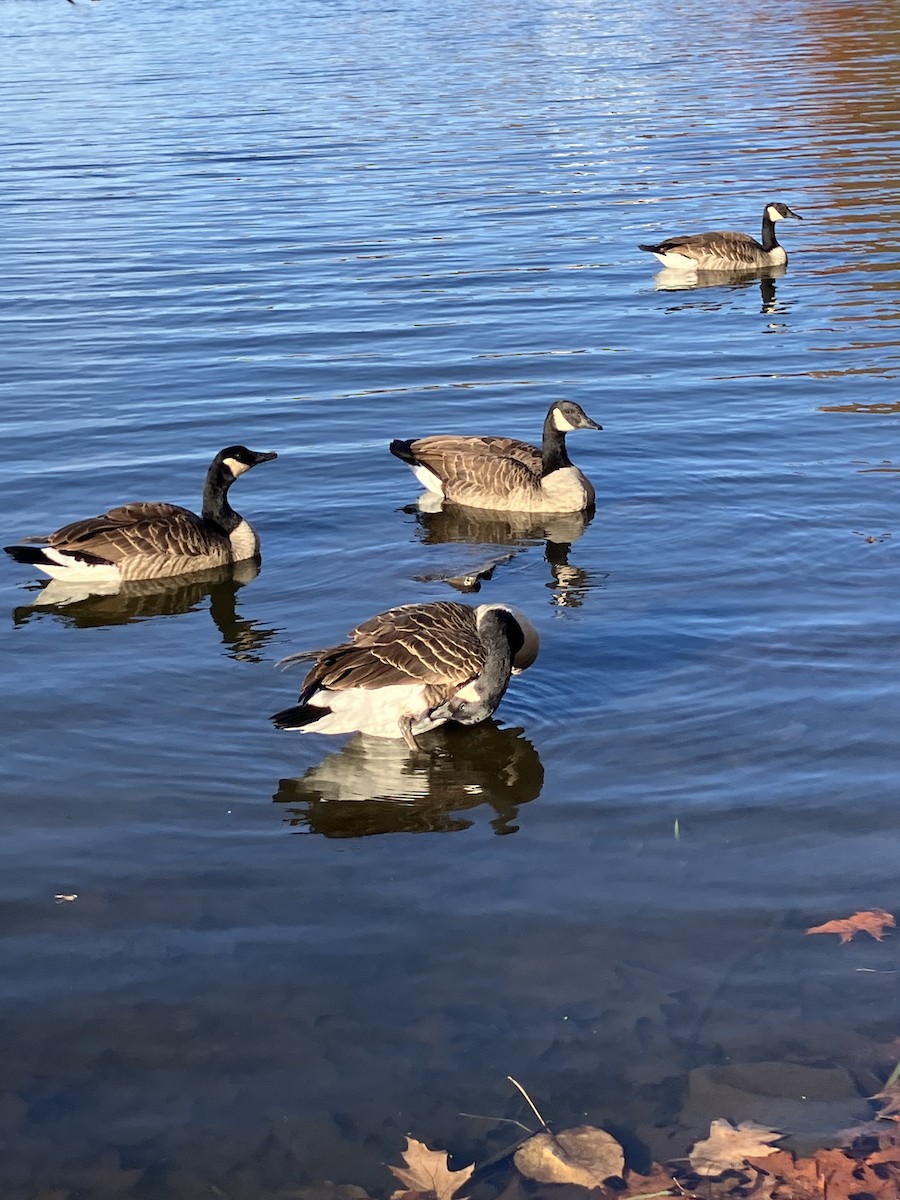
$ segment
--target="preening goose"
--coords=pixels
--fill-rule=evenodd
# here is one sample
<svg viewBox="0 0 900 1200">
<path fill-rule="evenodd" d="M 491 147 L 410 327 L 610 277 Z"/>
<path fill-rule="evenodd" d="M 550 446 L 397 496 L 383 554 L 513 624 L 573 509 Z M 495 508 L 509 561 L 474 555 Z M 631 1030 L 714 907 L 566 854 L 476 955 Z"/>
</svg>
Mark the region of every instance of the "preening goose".
<svg viewBox="0 0 900 1200">
<path fill-rule="evenodd" d="M 227 494 L 234 480 L 258 464 L 277 458 L 275 453 L 252 451 L 241 445 L 231 445 L 218 453 L 209 468 L 203 494 L 202 517 L 181 506 L 163 502 L 136 502 L 123 505 L 98 516 L 71 523 L 46 536 L 25 539 L 26 544 L 3 547 L 16 561 L 34 566 L 54 578 L 74 582 L 106 584 L 120 580 L 154 579 L 226 565 L 258 556 L 260 540 L 251 525 L 231 508 Z"/>
<path fill-rule="evenodd" d="M 787 264 L 787 254 L 778 242 L 775 233 L 775 222 L 786 218 L 803 219 L 783 203 L 770 203 L 763 209 L 761 242 L 742 232 L 722 231 L 671 237 L 658 244 L 640 244 L 638 248 L 652 254 L 667 267 L 705 271 L 763 268 Z"/>
<path fill-rule="evenodd" d="M 303 681 L 298 704 L 275 714 L 271 719 L 279 729 L 336 734 L 358 731 L 385 738 L 403 738 L 412 749 L 418 748 L 414 737 L 450 721 L 469 726 L 487 719 L 500 703 L 512 674 L 519 674 L 535 661 L 540 646 L 537 631 L 519 611 L 500 604 L 473 607 L 450 600 L 399 606 L 371 617 L 352 631 L 347 642 L 324 649 L 300 652 L 281 661 L 285 664 L 312 658 L 314 664 Z"/>
<path fill-rule="evenodd" d="M 408 464 L 424 487 L 441 498 L 461 505 L 498 511 L 565 513 L 582 511 L 592 507 L 595 500 L 594 488 L 580 470 L 571 463 L 566 450 L 566 433 L 576 429 L 602 429 L 574 401 L 559 401 L 550 406 L 544 423 L 541 449 L 510 437 L 438 435 L 408 440 L 395 439 L 390 445 L 390 452 Z"/>
</svg>

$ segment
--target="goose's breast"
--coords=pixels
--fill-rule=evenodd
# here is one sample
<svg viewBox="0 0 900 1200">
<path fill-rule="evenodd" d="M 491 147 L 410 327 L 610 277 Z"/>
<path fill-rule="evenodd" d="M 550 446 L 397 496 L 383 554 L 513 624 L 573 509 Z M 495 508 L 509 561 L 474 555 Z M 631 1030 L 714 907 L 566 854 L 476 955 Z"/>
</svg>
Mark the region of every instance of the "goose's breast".
<svg viewBox="0 0 900 1200">
<path fill-rule="evenodd" d="M 259 553 L 259 539 L 256 532 L 247 520 L 241 520 L 240 524 L 229 536 L 233 560 L 237 562 L 256 557 Z"/>
<path fill-rule="evenodd" d="M 541 507 L 543 511 L 561 513 L 581 511 L 591 506 L 595 499 L 594 488 L 577 467 L 571 466 L 558 469 L 543 478 L 541 489 L 542 503 Z"/>
</svg>

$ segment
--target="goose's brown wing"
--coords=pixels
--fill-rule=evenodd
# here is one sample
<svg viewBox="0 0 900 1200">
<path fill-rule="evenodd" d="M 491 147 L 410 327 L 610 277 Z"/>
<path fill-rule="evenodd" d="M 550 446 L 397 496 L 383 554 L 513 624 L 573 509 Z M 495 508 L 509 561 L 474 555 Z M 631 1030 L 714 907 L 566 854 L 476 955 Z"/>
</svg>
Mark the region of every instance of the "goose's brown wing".
<svg viewBox="0 0 900 1200">
<path fill-rule="evenodd" d="M 715 231 L 689 236 L 676 236 L 665 240 L 656 248 L 661 252 L 675 252 L 691 257 L 705 258 L 714 257 L 729 260 L 739 264 L 744 263 L 749 266 L 758 265 L 759 255 L 764 249 L 751 235 L 737 231 Z"/>
<path fill-rule="evenodd" d="M 521 491 L 526 494 L 539 486 L 542 462 L 540 451 L 535 447 L 515 439 L 500 437 L 466 437 L 451 435 L 440 435 L 414 440 L 410 449 L 416 461 L 431 471 L 440 479 L 446 496 L 460 503 L 472 503 L 491 508 L 491 500 Z"/>
<path fill-rule="evenodd" d="M 46 540 L 49 545 L 61 551 L 84 552 L 117 564 L 128 557 L 199 557 L 209 552 L 213 543 L 221 540 L 199 516 L 187 509 L 165 502 L 136 502 L 114 508 L 99 516 L 70 523 L 50 535 Z"/>
<path fill-rule="evenodd" d="M 315 664 L 304 681 L 301 691 L 302 702 L 316 689 L 343 690 L 358 687 L 367 689 L 419 682 L 434 686 L 435 696 L 449 694 L 482 672 L 485 659 L 483 646 L 478 636 L 474 609 L 449 600 L 401 606 L 376 615 L 353 630 L 348 643 L 292 658 L 315 657 Z"/>
<path fill-rule="evenodd" d="M 418 439 L 411 443 L 410 449 L 416 460 L 443 477 L 445 471 L 449 474 L 464 474 L 468 464 L 478 464 L 475 470 L 487 470 L 487 464 L 511 460 L 520 463 L 534 473 L 540 474 L 542 461 L 540 448 L 516 439 L 498 436 L 435 435 Z"/>
</svg>

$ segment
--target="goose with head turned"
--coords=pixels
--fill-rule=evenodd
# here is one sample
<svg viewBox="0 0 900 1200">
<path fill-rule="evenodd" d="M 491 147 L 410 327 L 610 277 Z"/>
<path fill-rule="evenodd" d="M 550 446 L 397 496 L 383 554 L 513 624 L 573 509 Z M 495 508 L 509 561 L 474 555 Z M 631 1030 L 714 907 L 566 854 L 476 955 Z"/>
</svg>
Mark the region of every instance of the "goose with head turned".
<svg viewBox="0 0 900 1200">
<path fill-rule="evenodd" d="M 241 445 L 232 445 L 217 453 L 207 472 L 201 515 L 167 502 L 131 502 L 94 517 L 75 521 L 46 536 L 25 539 L 24 543 L 3 548 L 18 562 L 33 565 L 52 578 L 89 585 L 152 579 L 205 570 L 255 558 L 259 553 L 259 538 L 252 526 L 229 506 L 228 490 L 237 478 L 258 464 L 277 458 L 274 452 L 255 452 Z"/>
<path fill-rule="evenodd" d="M 568 458 L 565 434 L 578 429 L 602 430 L 574 401 L 558 401 L 551 405 L 544 422 L 541 448 L 510 437 L 490 436 L 437 435 L 407 440 L 396 439 L 390 443 L 390 452 L 409 465 L 424 487 L 441 498 L 460 505 L 498 511 L 561 513 L 579 512 L 592 508 L 595 500 L 594 488 L 581 471 Z"/>
<path fill-rule="evenodd" d="M 361 732 L 384 738 L 403 738 L 411 749 L 417 749 L 416 736 L 450 722 L 471 726 L 487 719 L 499 705 L 511 678 L 533 664 L 539 651 L 539 635 L 527 618 L 514 608 L 496 603 L 475 608 L 452 600 L 402 605 L 375 615 L 355 628 L 344 643 L 318 650 L 296 653 L 281 661 L 285 664 L 312 659 L 314 663 L 302 683 L 298 703 L 275 714 L 271 719 L 278 729 L 335 734 Z"/>
<path fill-rule="evenodd" d="M 783 266 L 787 261 L 787 254 L 776 238 L 775 223 L 786 218 L 803 219 L 783 203 L 768 203 L 763 210 L 761 242 L 747 234 L 735 231 L 722 231 L 671 237 L 657 244 L 640 244 L 638 249 L 651 253 L 666 267 L 684 270 L 709 271 L 725 271 Z"/>
</svg>

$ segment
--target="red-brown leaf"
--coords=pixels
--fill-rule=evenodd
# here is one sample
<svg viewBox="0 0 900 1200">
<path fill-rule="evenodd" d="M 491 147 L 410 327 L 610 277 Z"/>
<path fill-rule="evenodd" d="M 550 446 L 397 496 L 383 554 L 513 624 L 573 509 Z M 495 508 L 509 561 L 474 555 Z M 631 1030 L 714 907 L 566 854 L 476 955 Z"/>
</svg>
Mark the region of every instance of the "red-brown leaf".
<svg viewBox="0 0 900 1200">
<path fill-rule="evenodd" d="M 839 935 L 842 944 L 850 941 L 857 932 L 867 932 L 875 939 L 881 941 L 886 928 L 896 927 L 895 916 L 882 909 L 859 911 L 848 918 L 833 920 L 806 930 L 806 934 L 831 933 Z"/>
</svg>

